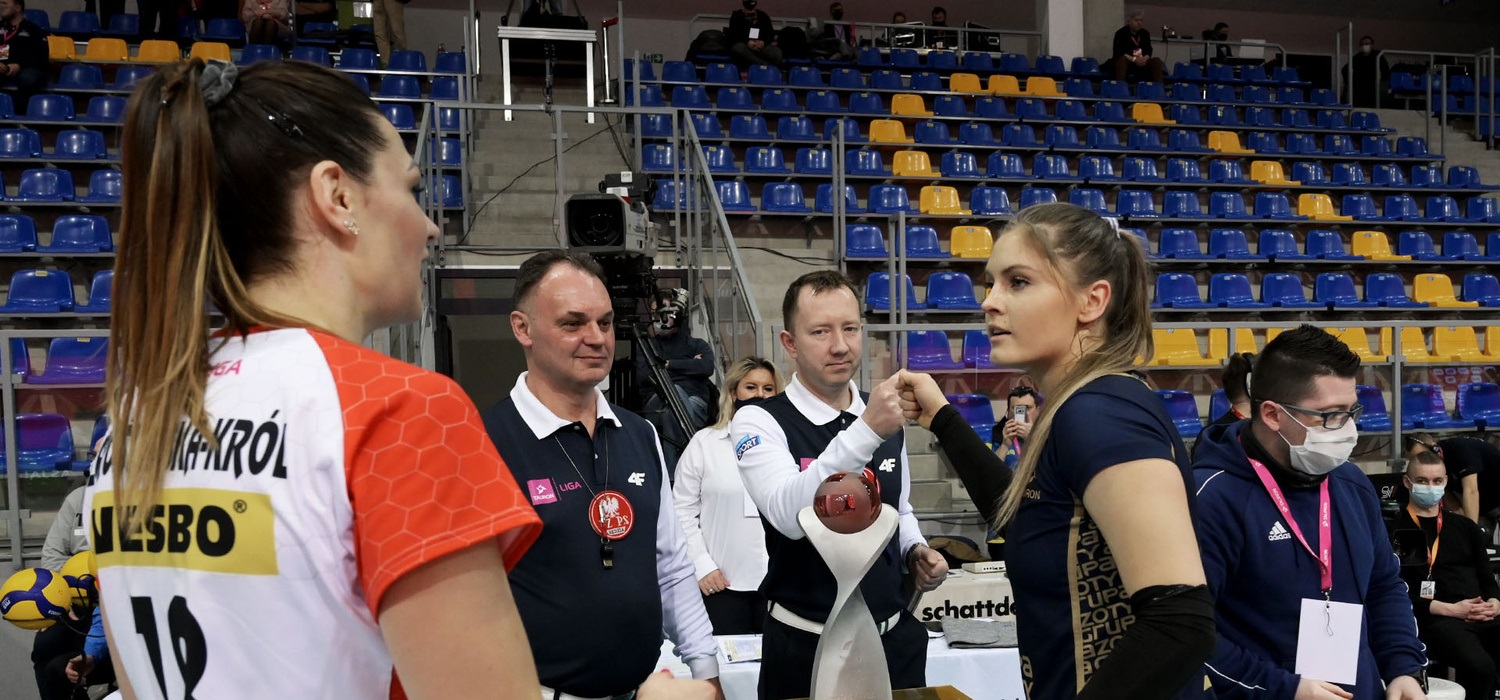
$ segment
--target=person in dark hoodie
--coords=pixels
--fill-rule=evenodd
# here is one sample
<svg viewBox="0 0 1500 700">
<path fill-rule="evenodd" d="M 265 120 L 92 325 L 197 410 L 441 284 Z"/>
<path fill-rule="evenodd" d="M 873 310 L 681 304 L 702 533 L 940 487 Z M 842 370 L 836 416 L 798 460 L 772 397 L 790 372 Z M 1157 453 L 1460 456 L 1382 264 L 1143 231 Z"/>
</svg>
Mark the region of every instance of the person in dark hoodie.
<svg viewBox="0 0 1500 700">
<path fill-rule="evenodd" d="M 644 414 L 661 432 L 664 457 L 670 473 L 674 472 L 678 458 L 692 435 L 707 425 L 714 392 L 712 381 L 715 369 L 715 356 L 709 343 L 691 335 L 688 329 L 688 292 L 684 288 L 660 289 L 650 303 L 653 320 L 646 340 L 663 362 L 681 402 L 687 412 L 688 432 L 684 434 L 677 422 L 669 413 L 661 396 L 662 387 L 655 386 L 645 353 L 637 353 L 635 357 L 638 383 Z"/>
<path fill-rule="evenodd" d="M 1362 408 L 1357 402 L 1355 378 L 1361 361 L 1344 343 L 1321 329 L 1306 325 L 1278 335 L 1263 350 L 1247 378 L 1253 413 L 1249 420 L 1212 426 L 1200 438 L 1195 461 L 1197 500 L 1195 523 L 1208 583 L 1216 603 L 1218 642 L 1207 665 L 1217 698 L 1403 700 L 1424 699 L 1420 675 L 1426 662 L 1410 603 L 1371 482 L 1349 459 L 1358 437 L 1356 424 Z M 1344 657 L 1347 662 L 1317 668 L 1298 658 L 1315 654 Z M 1298 670 L 1318 669 L 1325 679 Z"/>
<path fill-rule="evenodd" d="M 1200 432 L 1190 452 L 1195 458 L 1198 445 L 1204 431 L 1214 426 L 1238 422 L 1249 417 L 1252 409 L 1245 381 L 1255 357 L 1255 353 L 1241 352 L 1230 356 L 1227 361 L 1221 374 L 1221 383 L 1230 407 L 1215 419 Z"/>
</svg>

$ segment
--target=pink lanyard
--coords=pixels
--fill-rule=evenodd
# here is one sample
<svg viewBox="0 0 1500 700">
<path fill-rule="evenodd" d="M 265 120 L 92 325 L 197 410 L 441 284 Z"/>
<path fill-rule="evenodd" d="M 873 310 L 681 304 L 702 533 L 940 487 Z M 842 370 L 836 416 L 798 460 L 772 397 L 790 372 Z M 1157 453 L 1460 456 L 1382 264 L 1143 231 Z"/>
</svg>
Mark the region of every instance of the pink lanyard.
<svg viewBox="0 0 1500 700">
<path fill-rule="evenodd" d="M 1326 599 L 1331 593 L 1332 585 L 1331 522 L 1331 503 L 1329 494 L 1328 479 L 1324 479 L 1320 486 L 1319 529 L 1320 549 L 1316 551 L 1309 545 L 1292 515 L 1284 495 L 1266 467 L 1260 462 L 1247 456 L 1248 460 L 1293 534 L 1302 545 L 1318 562 L 1321 572 L 1321 587 Z"/>
</svg>

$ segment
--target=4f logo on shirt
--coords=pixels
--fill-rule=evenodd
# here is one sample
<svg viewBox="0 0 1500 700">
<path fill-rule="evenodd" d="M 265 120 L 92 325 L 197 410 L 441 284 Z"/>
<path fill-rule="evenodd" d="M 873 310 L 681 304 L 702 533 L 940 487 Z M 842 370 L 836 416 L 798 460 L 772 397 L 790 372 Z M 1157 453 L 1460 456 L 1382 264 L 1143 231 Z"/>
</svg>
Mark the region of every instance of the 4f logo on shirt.
<svg viewBox="0 0 1500 700">
<path fill-rule="evenodd" d="M 889 473 L 894 471 L 896 462 L 895 458 L 888 458 L 881 463 L 878 468 L 880 471 Z"/>
<path fill-rule="evenodd" d="M 645 477 L 644 472 L 633 472 L 627 479 L 628 482 L 636 486 L 643 486 Z"/>
<path fill-rule="evenodd" d="M 1268 541 L 1277 541 L 1290 539 L 1291 535 L 1278 520 L 1273 525 L 1268 534 Z"/>
</svg>

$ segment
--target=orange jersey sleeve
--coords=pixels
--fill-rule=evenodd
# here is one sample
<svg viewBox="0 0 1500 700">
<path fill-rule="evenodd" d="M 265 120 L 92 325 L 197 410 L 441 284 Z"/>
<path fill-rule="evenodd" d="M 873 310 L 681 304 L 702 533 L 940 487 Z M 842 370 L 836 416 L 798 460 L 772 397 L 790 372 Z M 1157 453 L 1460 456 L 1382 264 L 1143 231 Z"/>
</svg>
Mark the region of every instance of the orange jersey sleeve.
<svg viewBox="0 0 1500 700">
<path fill-rule="evenodd" d="M 320 333 L 314 333 L 331 369 L 343 409 L 346 478 L 354 519 L 354 538 L 359 575 L 371 611 L 377 618 L 383 594 L 394 581 L 425 563 L 491 538 L 498 541 L 507 570 L 511 569 L 541 533 L 541 523 L 490 440 L 473 403 L 451 379 L 393 359 L 363 347 Z"/>
</svg>

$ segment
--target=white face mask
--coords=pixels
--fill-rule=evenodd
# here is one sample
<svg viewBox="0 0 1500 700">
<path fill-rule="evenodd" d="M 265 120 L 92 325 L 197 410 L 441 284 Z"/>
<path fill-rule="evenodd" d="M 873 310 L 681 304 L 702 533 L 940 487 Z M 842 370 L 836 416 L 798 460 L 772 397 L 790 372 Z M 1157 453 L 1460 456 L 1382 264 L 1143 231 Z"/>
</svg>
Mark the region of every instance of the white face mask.
<svg viewBox="0 0 1500 700">
<path fill-rule="evenodd" d="M 1325 475 L 1348 461 L 1358 440 L 1356 421 L 1350 420 L 1342 427 L 1336 430 L 1313 429 L 1300 422 L 1285 408 L 1277 406 L 1290 418 L 1306 429 L 1306 436 L 1303 445 L 1294 445 L 1278 432 L 1290 449 L 1290 466 L 1299 471 L 1316 476 Z"/>
<path fill-rule="evenodd" d="M 1370 53 L 1372 50 L 1372 45 L 1366 44 L 1362 44 L 1359 48 L 1360 52 L 1366 54 Z"/>
</svg>

